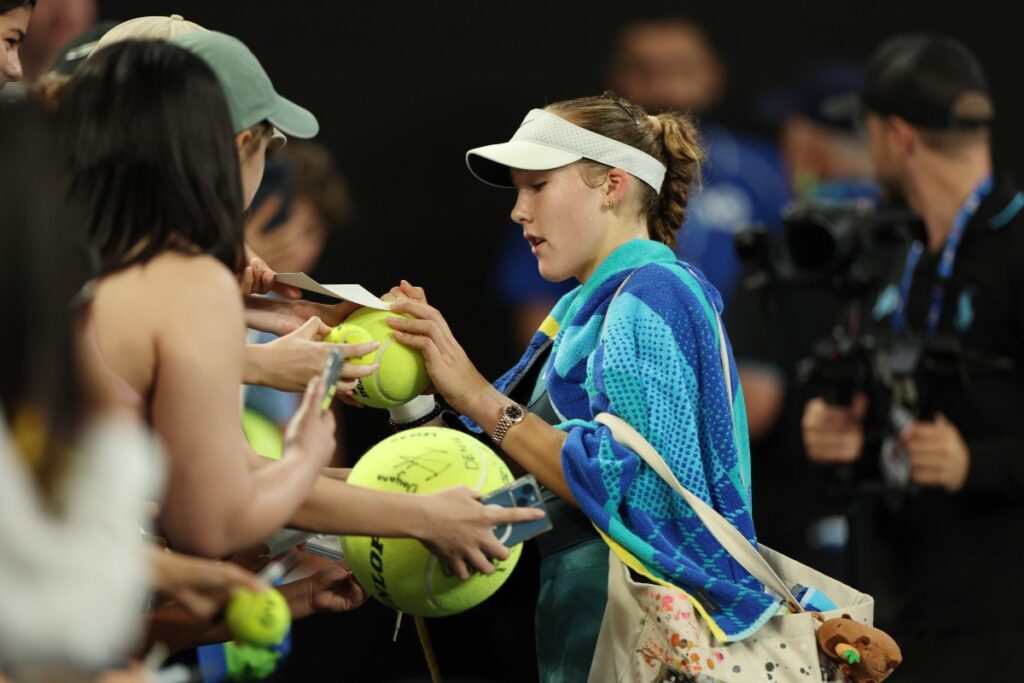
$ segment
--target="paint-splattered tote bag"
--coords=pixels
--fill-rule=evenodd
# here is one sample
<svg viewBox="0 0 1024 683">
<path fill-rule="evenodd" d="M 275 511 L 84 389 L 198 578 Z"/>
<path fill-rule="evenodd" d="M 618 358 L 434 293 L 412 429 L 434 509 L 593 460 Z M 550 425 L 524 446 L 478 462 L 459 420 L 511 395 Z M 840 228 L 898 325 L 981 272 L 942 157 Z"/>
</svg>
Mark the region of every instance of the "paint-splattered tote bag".
<svg viewBox="0 0 1024 683">
<path fill-rule="evenodd" d="M 689 596 L 682 590 L 652 576 L 641 563 L 605 535 L 610 547 L 608 600 L 588 683 L 673 683 L 687 681 L 705 681 L 794 683 L 844 680 L 831 661 L 819 654 L 814 634 L 820 622 L 810 613 L 803 610 L 791 593 L 794 586 L 813 587 L 828 596 L 840 608 L 820 614 L 826 619 L 847 614 L 861 623 L 872 624 L 874 599 L 764 546 L 757 548 L 708 504 L 682 486 L 661 457 L 640 434 L 622 419 L 604 412 L 595 419 L 610 428 L 616 440 L 634 450 L 663 479 L 682 496 L 725 549 L 744 568 L 784 602 L 786 612 L 773 617 L 753 635 L 741 641 L 725 643 L 717 639 Z"/>
</svg>

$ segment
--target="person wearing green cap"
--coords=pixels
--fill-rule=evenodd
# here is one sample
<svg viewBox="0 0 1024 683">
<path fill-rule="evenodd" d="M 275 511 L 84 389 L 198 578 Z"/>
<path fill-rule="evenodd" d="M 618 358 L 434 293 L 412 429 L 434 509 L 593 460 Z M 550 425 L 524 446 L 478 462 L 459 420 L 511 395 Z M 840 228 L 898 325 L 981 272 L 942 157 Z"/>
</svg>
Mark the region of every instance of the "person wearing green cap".
<svg viewBox="0 0 1024 683">
<path fill-rule="evenodd" d="M 236 38 L 217 31 L 195 31 L 179 34 L 171 41 L 200 57 L 214 72 L 224 92 L 242 159 L 242 174 L 245 197 L 251 201 L 262 179 L 266 150 L 275 129 L 297 138 L 308 139 L 316 136 L 319 131 L 319 123 L 312 113 L 277 93 L 269 77 L 251 50 Z"/>
<path fill-rule="evenodd" d="M 246 208 L 250 205 L 263 176 L 267 148 L 285 144 L 285 134 L 300 139 L 312 139 L 319 131 L 319 123 L 312 113 L 277 93 L 269 77 L 252 51 L 237 38 L 191 24 L 194 28 L 174 32 L 171 41 L 198 56 L 211 68 L 221 85 L 227 101 L 239 155 Z M 246 297 L 248 325 L 262 331 L 291 336 L 280 344 L 292 348 L 272 356 L 267 353 L 267 345 L 248 345 L 245 354 L 245 382 L 291 391 L 300 390 L 308 379 L 318 373 L 326 357 L 326 349 L 308 346 L 302 342 L 318 342 L 330 328 L 313 318 L 323 316 L 332 326 L 339 323 L 355 306 L 319 306 L 310 302 L 297 302 Z M 274 281 L 276 273 L 246 245 L 246 264 L 241 277 L 242 294 L 261 294 L 276 289 L 290 299 L 300 295 L 290 288 L 276 287 Z M 350 395 L 360 374 L 366 374 L 366 367 L 346 366 L 341 396 Z M 282 327 L 282 321 L 286 317 L 294 321 Z M 289 316 L 280 315 L 286 309 Z"/>
<path fill-rule="evenodd" d="M 243 182 L 262 178 L 266 148 L 283 146 L 287 135 L 302 139 L 314 138 L 319 131 L 319 123 L 311 112 L 277 93 L 269 77 L 256 57 L 248 47 L 235 37 L 216 31 L 199 30 L 179 33 L 170 40 L 202 58 L 216 75 L 223 88 L 228 104 L 243 168 Z M 247 247 L 247 265 L 242 275 L 242 293 L 265 293 L 275 288 L 274 278 L 276 274 Z M 247 197 L 254 196 L 259 184 L 245 187 Z M 287 289 L 282 293 L 297 299 L 298 291 Z"/>
</svg>

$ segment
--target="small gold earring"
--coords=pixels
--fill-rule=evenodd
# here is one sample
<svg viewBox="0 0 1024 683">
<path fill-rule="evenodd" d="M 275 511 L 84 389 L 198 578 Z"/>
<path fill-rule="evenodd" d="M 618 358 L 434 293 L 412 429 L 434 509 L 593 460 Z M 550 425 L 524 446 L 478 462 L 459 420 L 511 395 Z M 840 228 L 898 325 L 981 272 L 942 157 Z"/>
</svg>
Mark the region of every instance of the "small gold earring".
<svg viewBox="0 0 1024 683">
<path fill-rule="evenodd" d="M 607 209 L 612 210 L 616 208 L 617 204 L 617 202 L 613 199 L 611 199 L 607 201 L 606 205 Z"/>
</svg>

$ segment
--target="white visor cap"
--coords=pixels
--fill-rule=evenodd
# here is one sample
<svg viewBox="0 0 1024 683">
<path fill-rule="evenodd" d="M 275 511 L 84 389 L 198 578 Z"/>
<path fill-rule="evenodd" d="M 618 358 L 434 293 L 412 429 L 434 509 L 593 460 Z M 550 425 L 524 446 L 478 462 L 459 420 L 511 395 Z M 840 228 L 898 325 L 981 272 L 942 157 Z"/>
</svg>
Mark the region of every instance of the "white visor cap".
<svg viewBox="0 0 1024 683">
<path fill-rule="evenodd" d="M 626 171 L 659 192 L 666 172 L 666 166 L 652 156 L 631 146 L 575 125 L 548 111 L 533 109 L 527 115 L 510 141 L 471 149 L 466 153 L 466 162 L 473 175 L 483 182 L 497 187 L 514 188 L 508 169 L 537 170 L 549 170 L 564 166 L 584 158 Z"/>
</svg>

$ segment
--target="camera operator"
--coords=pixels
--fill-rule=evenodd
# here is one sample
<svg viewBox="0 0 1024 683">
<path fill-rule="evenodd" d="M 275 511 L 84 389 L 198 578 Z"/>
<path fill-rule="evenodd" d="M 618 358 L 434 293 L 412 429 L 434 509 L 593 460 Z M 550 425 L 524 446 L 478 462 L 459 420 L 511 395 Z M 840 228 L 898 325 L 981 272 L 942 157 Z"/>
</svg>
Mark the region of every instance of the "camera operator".
<svg viewBox="0 0 1024 683">
<path fill-rule="evenodd" d="M 900 680 L 999 680 L 1015 667 L 1008 656 L 1024 633 L 1017 614 L 1024 605 L 1017 564 L 1024 555 L 1024 384 L 1019 372 L 1024 346 L 1024 196 L 1010 180 L 993 174 L 990 136 L 994 110 L 985 75 L 975 56 L 955 39 L 935 35 L 902 35 L 885 42 L 871 57 L 861 95 L 871 152 L 879 180 L 888 192 L 901 195 L 924 222 L 924 238 L 909 249 L 903 269 L 882 292 L 872 313 L 879 330 L 928 338 L 957 334 L 964 350 L 1013 360 L 1011 372 L 970 372 L 965 381 L 929 380 L 924 400 L 936 410 L 928 419 L 918 417 L 901 430 L 894 443 L 909 462 L 909 483 L 896 505 L 878 505 L 871 550 L 891 561 L 883 579 L 895 588 L 892 620 L 884 626 L 897 636 L 906 657 Z M 802 422 L 804 441 L 811 460 L 835 465 L 876 458 L 863 422 L 868 401 L 860 394 L 847 406 L 832 406 L 817 398 L 806 405 Z"/>
</svg>

